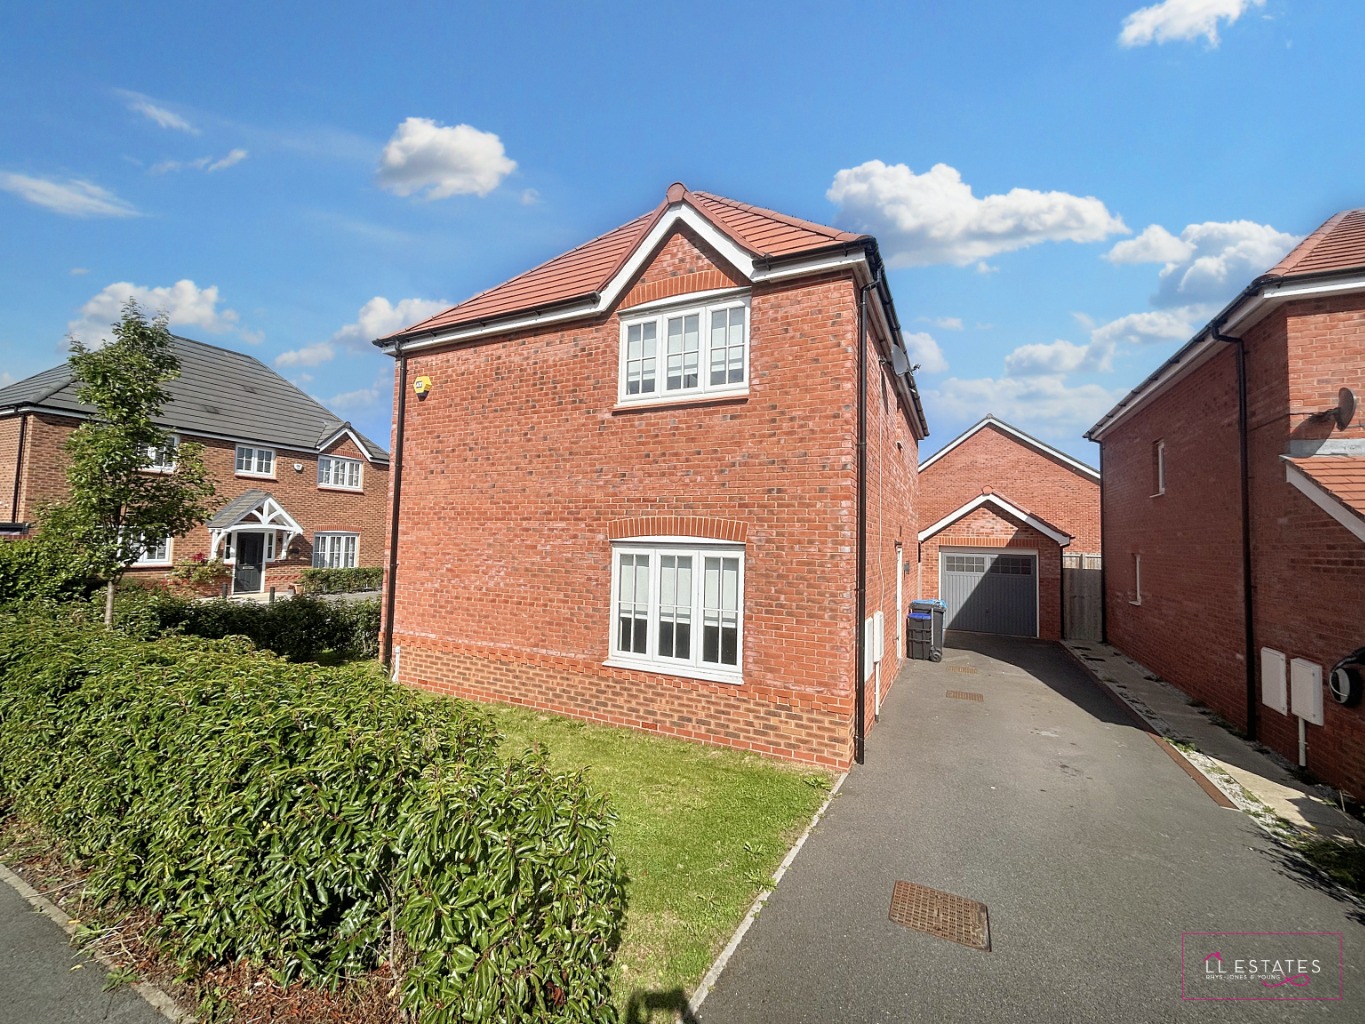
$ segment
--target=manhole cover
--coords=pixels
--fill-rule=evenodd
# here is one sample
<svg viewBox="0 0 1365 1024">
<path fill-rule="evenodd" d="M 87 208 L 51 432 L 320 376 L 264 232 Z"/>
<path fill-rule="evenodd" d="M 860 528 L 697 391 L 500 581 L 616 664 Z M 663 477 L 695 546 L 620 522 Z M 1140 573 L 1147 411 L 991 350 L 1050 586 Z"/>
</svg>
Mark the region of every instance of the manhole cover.
<svg viewBox="0 0 1365 1024">
<path fill-rule="evenodd" d="M 895 881 L 889 917 L 891 921 L 921 932 L 984 951 L 991 951 L 987 907 L 979 902 L 905 881 Z"/>
<path fill-rule="evenodd" d="M 984 698 L 983 694 L 975 692 L 953 690 L 949 690 L 945 692 L 948 698 L 978 702 L 983 702 Z"/>
<path fill-rule="evenodd" d="M 969 666 L 949 666 L 949 671 L 964 674 L 978 674 L 979 670 L 977 668 Z"/>
</svg>

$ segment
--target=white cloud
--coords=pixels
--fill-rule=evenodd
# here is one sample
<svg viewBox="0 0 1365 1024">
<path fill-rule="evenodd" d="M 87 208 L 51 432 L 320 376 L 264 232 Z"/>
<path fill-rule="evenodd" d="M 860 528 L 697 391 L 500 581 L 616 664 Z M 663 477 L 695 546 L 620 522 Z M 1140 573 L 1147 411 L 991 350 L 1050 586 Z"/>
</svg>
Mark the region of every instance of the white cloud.
<svg viewBox="0 0 1365 1024">
<path fill-rule="evenodd" d="M 1145 344 L 1189 339 L 1202 322 L 1206 321 L 1218 309 L 1215 305 L 1186 307 L 1168 310 L 1159 310 L 1129 314 L 1095 328 L 1091 333 L 1092 343 L 1108 346 L 1111 351 L 1115 343 Z"/>
<path fill-rule="evenodd" d="M 0 387 L 4 387 L 15 382 L 15 378 L 9 373 L 4 371 L 0 371 Z"/>
<path fill-rule="evenodd" d="M 540 200 L 540 193 L 535 188 L 529 188 L 522 191 L 520 198 L 520 202 L 524 205 L 536 205 Z"/>
<path fill-rule="evenodd" d="M 1177 239 L 1155 224 L 1145 230 L 1132 249 L 1122 249 L 1127 243 L 1116 245 L 1105 257 L 1115 262 L 1155 261 L 1159 254 L 1169 256 L 1159 274 L 1158 291 L 1151 301 L 1155 307 L 1173 309 L 1195 305 L 1222 304 L 1231 299 L 1237 289 L 1266 271 L 1281 259 L 1301 239 L 1267 225 L 1242 220 L 1227 222 L 1208 222 L 1188 225 Z"/>
<path fill-rule="evenodd" d="M 935 318 L 925 317 L 918 317 L 919 322 L 929 323 L 942 329 L 959 331 L 964 329 L 964 325 L 963 320 L 959 317 L 939 317 Z"/>
<path fill-rule="evenodd" d="M 138 212 L 133 206 L 102 187 L 81 179 L 69 179 L 65 182 L 12 173 L 0 173 L 0 189 L 17 195 L 29 202 L 68 216 L 81 217 L 120 217 L 137 216 Z"/>
<path fill-rule="evenodd" d="M 413 298 L 402 299 L 395 305 L 383 296 L 376 296 L 362 306 L 355 321 L 339 329 L 329 341 L 333 346 L 345 346 L 357 351 L 373 351 L 371 342 L 426 319 L 449 308 L 451 304 L 444 301 Z"/>
<path fill-rule="evenodd" d="M 925 392 L 926 402 L 931 403 L 932 413 L 974 421 L 990 413 L 1011 423 L 1045 425 L 1038 433 L 1060 436 L 1086 428 L 1113 406 L 1127 389 L 1110 390 L 1096 384 L 1068 385 L 1061 376 L 1036 376 L 968 379 L 949 378 L 938 387 Z"/>
<path fill-rule="evenodd" d="M 938 373 L 948 370 L 948 363 L 939 345 L 930 334 L 922 332 L 903 334 L 906 349 L 911 365 L 917 365 L 924 373 Z"/>
<path fill-rule="evenodd" d="M 502 142 L 495 133 L 481 131 L 466 124 L 443 126 L 428 118 L 408 117 L 398 128 L 383 150 L 377 177 L 380 186 L 403 197 L 424 191 L 423 198 L 433 200 L 463 194 L 486 195 L 495 189 L 518 165 L 507 157 Z"/>
<path fill-rule="evenodd" d="M 238 325 L 238 314 L 231 309 L 219 308 L 220 297 L 217 285 L 200 288 L 191 280 L 183 279 L 168 287 L 150 287 L 121 282 L 107 286 L 83 305 L 80 310 L 81 317 L 68 323 L 68 333 L 89 346 L 101 345 L 110 336 L 112 324 L 119 320 L 124 305 L 131 297 L 149 314 L 164 310 L 168 315 L 171 329 L 192 327 L 215 334 L 234 331 L 245 340 L 251 340 L 251 332 L 241 330 Z"/>
<path fill-rule="evenodd" d="M 1130 47 L 1174 41 L 1190 41 L 1203 36 L 1211 47 L 1219 45 L 1218 22 L 1225 19 L 1230 26 L 1250 7 L 1263 7 L 1266 0 L 1164 0 L 1159 3 L 1134 11 L 1125 18 L 1119 40 L 1121 46 Z"/>
<path fill-rule="evenodd" d="M 877 235 L 893 266 L 910 266 L 946 263 L 965 266 L 976 262 L 984 273 L 992 269 L 983 261 L 996 255 L 1051 241 L 1096 242 L 1129 229 L 1096 198 L 1019 188 L 978 199 L 956 169 L 941 162 L 919 176 L 904 164 L 888 165 L 877 159 L 837 172 L 826 197 L 839 206 L 843 220 Z"/>
<path fill-rule="evenodd" d="M 321 342 L 299 349 L 287 351 L 282 353 L 274 359 L 274 364 L 280 367 L 303 366 L 317 366 L 329 361 L 335 356 L 335 348 L 328 342 Z"/>
<path fill-rule="evenodd" d="M 370 386 L 334 395 L 329 398 L 318 398 L 330 411 L 353 415 L 371 410 L 387 402 L 391 395 L 394 385 L 394 379 L 390 369 L 377 374 Z"/>
<path fill-rule="evenodd" d="M 162 161 L 151 167 L 151 173 L 158 174 L 189 169 L 211 173 L 231 167 L 246 159 L 250 153 L 244 148 L 234 148 L 222 158 L 217 159 L 207 156 L 190 161 Z"/>
<path fill-rule="evenodd" d="M 1106 371 L 1110 369 L 1110 359 L 1112 348 L 1107 351 L 1101 346 L 1077 344 L 1060 339 L 1048 344 L 1037 343 L 1020 346 L 1006 356 L 1004 363 L 1006 375 L 1012 377 L 1030 377 L 1063 375 L 1077 370 Z"/>
<path fill-rule="evenodd" d="M 1115 264 L 1170 263 L 1186 260 L 1193 250 L 1190 243 L 1174 236 L 1160 225 L 1152 224 L 1135 238 L 1117 243 L 1103 258 Z"/>
<path fill-rule="evenodd" d="M 88 268 L 76 266 L 71 268 L 68 272 L 70 276 L 82 276 L 88 274 L 89 272 Z"/>
<path fill-rule="evenodd" d="M 129 109 L 144 116 L 162 128 L 172 129 L 192 134 L 199 134 L 198 130 L 187 120 L 171 111 L 151 101 L 148 97 L 134 92 L 122 91 L 121 93 L 127 101 Z"/>
</svg>

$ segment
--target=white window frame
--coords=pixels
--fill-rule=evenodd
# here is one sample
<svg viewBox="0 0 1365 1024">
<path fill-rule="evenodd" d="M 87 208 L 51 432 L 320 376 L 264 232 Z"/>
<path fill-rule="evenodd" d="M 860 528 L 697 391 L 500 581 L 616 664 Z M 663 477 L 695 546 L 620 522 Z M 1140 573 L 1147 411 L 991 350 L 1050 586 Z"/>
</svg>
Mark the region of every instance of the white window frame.
<svg viewBox="0 0 1365 1024">
<path fill-rule="evenodd" d="M 317 484 L 319 488 L 336 490 L 359 491 L 363 490 L 363 469 L 361 460 L 347 457 L 323 455 L 318 457 Z M 343 479 L 354 476 L 354 483 L 346 482 L 335 482 L 338 468 L 342 470 Z"/>
<path fill-rule="evenodd" d="M 747 394 L 750 376 L 749 367 L 751 355 L 750 296 L 746 294 L 725 294 L 700 302 L 694 298 L 621 315 L 618 372 L 618 405 L 656 404 L 701 397 L 721 397 Z M 739 343 L 742 347 L 739 380 L 729 381 L 730 364 L 728 358 L 722 366 L 727 379 L 718 385 L 711 382 L 713 351 L 712 318 L 715 313 L 740 311 L 742 336 Z M 669 388 L 669 322 L 685 320 L 689 316 L 698 317 L 697 383 L 689 387 L 685 382 L 686 363 L 679 367 L 680 386 Z M 630 336 L 632 328 L 640 328 L 642 334 L 647 326 L 652 324 L 654 336 L 654 356 L 631 359 Z M 629 393 L 633 366 L 647 358 L 653 361 L 653 390 Z M 718 347 L 732 347 L 734 343 L 727 338 L 727 345 Z"/>
<path fill-rule="evenodd" d="M 1165 453 L 1166 445 L 1164 439 L 1156 441 L 1154 445 L 1155 457 L 1155 490 L 1152 497 L 1164 495 L 1166 489 L 1165 484 Z"/>
<path fill-rule="evenodd" d="M 355 532 L 337 531 L 321 531 L 314 534 L 312 568 L 354 568 L 359 566 L 359 534 Z M 353 542 L 350 557 L 350 564 L 346 564 L 346 545 L 342 542 L 349 539 Z M 341 564 L 337 564 L 332 560 L 339 545 L 342 558 Z M 325 548 L 327 552 L 326 560 L 320 560 L 320 556 Z"/>
<path fill-rule="evenodd" d="M 743 683 L 745 546 L 702 538 L 669 537 L 665 538 L 635 538 L 612 543 L 608 660 L 604 663 L 610 666 L 733 684 Z M 734 614 L 736 618 L 736 661 L 734 665 L 704 661 L 704 560 L 709 557 L 733 558 L 738 560 Z M 690 652 L 688 658 L 675 658 L 659 654 L 661 559 L 672 554 L 692 556 L 692 582 L 688 618 L 691 628 Z M 646 608 L 646 649 L 643 653 L 620 650 L 619 610 L 621 595 L 621 560 L 624 555 L 643 555 L 649 557 Z"/>
<path fill-rule="evenodd" d="M 169 474 L 175 471 L 177 463 L 175 455 L 180 443 L 179 435 L 171 434 L 166 447 L 144 447 L 143 454 L 146 461 L 143 467 L 143 472 Z M 165 461 L 166 454 L 170 456 L 169 461 Z"/>
<path fill-rule="evenodd" d="M 1133 553 L 1132 557 L 1134 576 L 1134 597 L 1129 603 L 1135 606 L 1141 606 L 1143 602 L 1142 597 L 1141 572 L 1141 553 Z"/>
<path fill-rule="evenodd" d="M 173 564 L 173 538 L 168 536 L 158 541 L 151 557 L 149 557 L 147 547 L 143 548 L 141 555 L 132 563 L 132 567 L 166 567 Z M 155 551 L 164 547 L 164 554 L 160 557 L 155 557 Z"/>
<path fill-rule="evenodd" d="M 276 451 L 272 448 L 267 448 L 238 444 L 236 448 L 234 466 L 236 476 L 258 477 L 271 479 L 275 479 Z M 245 451 L 251 453 L 247 461 L 248 468 L 242 468 L 242 455 Z M 259 468 L 268 461 L 269 469 Z"/>
</svg>

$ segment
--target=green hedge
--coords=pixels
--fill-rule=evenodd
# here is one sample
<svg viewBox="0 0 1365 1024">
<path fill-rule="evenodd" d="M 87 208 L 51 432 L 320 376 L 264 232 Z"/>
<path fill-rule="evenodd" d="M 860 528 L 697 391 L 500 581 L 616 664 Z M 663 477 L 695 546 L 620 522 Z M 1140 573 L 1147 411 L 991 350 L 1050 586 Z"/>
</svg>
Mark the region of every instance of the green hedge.
<svg viewBox="0 0 1365 1024">
<path fill-rule="evenodd" d="M 77 561 L 74 554 L 53 538 L 39 536 L 14 539 L 0 539 L 0 606 L 18 602 L 41 600 L 61 601 L 86 596 L 99 584 L 74 567 Z"/>
<path fill-rule="evenodd" d="M 148 640 L 166 632 L 179 632 L 212 639 L 243 635 L 258 646 L 294 661 L 315 661 L 328 653 L 341 658 L 377 658 L 379 651 L 380 600 L 376 598 L 360 601 L 330 602 L 304 596 L 279 600 L 270 604 L 219 599 L 206 601 L 189 600 L 163 591 L 132 584 L 120 590 L 115 601 L 115 624 L 124 631 Z M 96 601 L 101 615 L 103 607 L 101 598 Z"/>
<path fill-rule="evenodd" d="M 148 642 L 102 628 L 29 615 L 0 617 L 0 800 L 50 832 L 91 868 L 90 892 L 148 907 L 160 915 L 159 935 L 168 951 L 191 969 L 244 957 L 271 966 L 280 977 L 331 986 L 390 962 L 401 972 L 403 1004 L 421 1021 L 608 1021 L 615 1017 L 607 982 L 624 910 L 624 891 L 609 832 L 613 816 L 579 776 L 554 775 L 543 752 L 503 762 L 492 721 L 479 709 L 392 684 L 373 664 L 331 669 L 291 664 L 236 642 L 172 636 Z"/>
<path fill-rule="evenodd" d="M 385 570 L 379 567 L 357 567 L 353 568 L 309 568 L 301 573 L 299 584 L 300 592 L 308 594 L 331 594 L 375 591 L 381 588 Z"/>
</svg>

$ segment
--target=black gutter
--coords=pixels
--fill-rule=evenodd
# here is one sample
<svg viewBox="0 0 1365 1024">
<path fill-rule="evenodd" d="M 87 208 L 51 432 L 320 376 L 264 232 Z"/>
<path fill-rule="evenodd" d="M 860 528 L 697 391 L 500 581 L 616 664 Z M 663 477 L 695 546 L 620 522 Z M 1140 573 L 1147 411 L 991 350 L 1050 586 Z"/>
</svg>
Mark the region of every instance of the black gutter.
<svg viewBox="0 0 1365 1024">
<path fill-rule="evenodd" d="M 405 422 L 406 395 L 408 387 L 406 368 L 407 355 L 400 345 L 394 344 L 394 351 L 397 357 L 396 373 L 399 385 L 395 418 L 396 422 L 396 435 L 391 466 L 393 477 L 393 496 L 390 511 L 390 541 L 389 556 L 385 582 L 386 590 L 385 626 L 381 659 L 386 668 L 392 670 L 392 662 L 396 592 L 396 574 L 398 562 L 398 544 Z"/>
<path fill-rule="evenodd" d="M 1211 322 L 1208 336 L 1215 341 L 1235 345 L 1238 400 L 1238 428 L 1242 533 L 1242 569 L 1245 661 L 1246 737 L 1255 741 L 1258 731 L 1256 645 L 1252 580 L 1252 532 L 1250 515 L 1248 402 L 1246 368 L 1245 339 L 1223 335 L 1220 327 L 1227 321 L 1225 317 Z"/>
<path fill-rule="evenodd" d="M 18 522 L 18 504 L 20 495 L 27 422 L 28 414 L 21 414 L 17 447 L 11 513 L 10 519 L 14 522 Z"/>
</svg>

